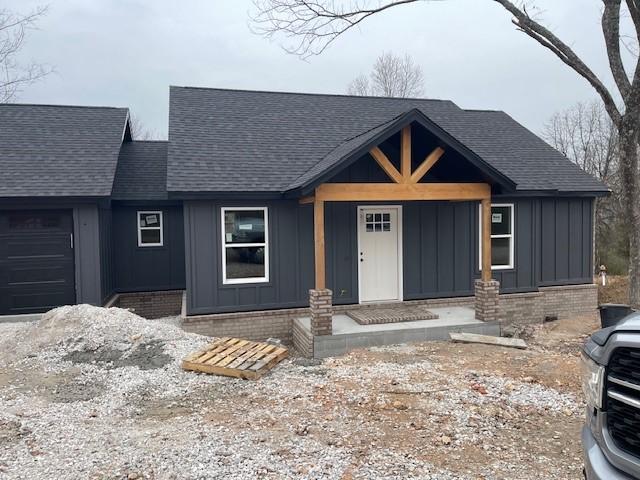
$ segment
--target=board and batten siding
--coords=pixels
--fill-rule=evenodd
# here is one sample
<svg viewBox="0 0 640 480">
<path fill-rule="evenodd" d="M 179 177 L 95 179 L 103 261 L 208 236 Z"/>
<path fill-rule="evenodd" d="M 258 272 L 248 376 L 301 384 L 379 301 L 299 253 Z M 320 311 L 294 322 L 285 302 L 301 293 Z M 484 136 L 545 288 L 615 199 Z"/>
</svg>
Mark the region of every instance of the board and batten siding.
<svg viewBox="0 0 640 480">
<path fill-rule="evenodd" d="M 494 199 L 494 203 L 513 204 L 515 209 L 515 269 L 493 270 L 493 277 L 500 282 L 501 293 L 513 293 L 535 291 L 540 287 L 548 286 L 593 283 L 593 198 L 554 198 L 506 198 Z M 479 264 L 479 251 L 475 250 L 477 269 Z M 476 220 L 474 235 L 478 236 L 478 220 Z"/>
<path fill-rule="evenodd" d="M 308 306 L 308 290 L 313 287 L 313 210 L 311 205 L 300 205 L 295 201 L 243 202 L 191 201 L 185 203 L 185 233 L 187 268 L 187 301 L 189 314 L 199 314 Z M 513 203 L 515 210 L 515 267 L 507 270 L 494 270 L 493 277 L 500 281 L 502 293 L 535 291 L 539 286 L 590 283 L 592 267 L 592 198 L 495 198 L 494 203 Z M 403 206 L 403 296 L 405 300 L 452 297 L 474 295 L 474 279 L 479 277 L 479 207 L 477 202 L 384 202 Z M 233 206 L 269 207 L 269 239 L 270 281 L 265 283 L 223 285 L 221 265 L 221 233 L 220 208 Z M 325 231 L 327 287 L 334 292 L 334 304 L 358 304 L 357 206 L 376 203 L 326 202 L 325 207 Z"/>
<path fill-rule="evenodd" d="M 183 211 L 181 205 L 158 205 L 150 204 L 131 206 L 114 206 L 112 211 L 115 284 L 115 290 L 119 293 L 170 290 L 180 290 L 185 288 L 185 249 Z M 137 211 L 163 211 L 163 246 L 138 246 Z"/>
<path fill-rule="evenodd" d="M 308 290 L 313 287 L 314 270 L 313 210 L 311 205 L 299 205 L 296 200 L 267 202 L 261 201 L 246 202 L 190 201 L 184 203 L 184 224 L 186 255 L 187 310 L 190 315 L 198 314 L 300 307 L 308 304 Z M 222 252 L 221 207 L 268 207 L 269 255 L 269 282 L 238 284 L 222 284 Z"/>
<path fill-rule="evenodd" d="M 101 305 L 103 293 L 102 284 L 102 264 L 100 238 L 100 219 L 98 204 L 83 204 L 73 208 L 74 232 L 74 255 L 75 265 L 76 299 L 77 303 L 86 303 L 94 305 Z"/>
<path fill-rule="evenodd" d="M 115 272 L 113 242 L 113 211 L 108 208 L 100 208 L 98 213 L 99 225 L 100 251 L 101 277 L 101 294 L 102 304 L 106 303 L 111 296 L 115 291 Z"/>
<path fill-rule="evenodd" d="M 473 294 L 474 273 L 477 269 L 474 263 L 477 238 L 473 235 L 475 218 L 478 211 L 478 202 L 408 202 L 403 205 L 403 238 L 404 296 L 406 300 L 453 296 L 467 296 Z"/>
<path fill-rule="evenodd" d="M 592 282 L 594 269 L 593 264 L 593 200 L 586 198 L 576 198 L 574 199 L 560 199 L 550 200 L 544 199 L 540 201 L 541 222 L 540 235 L 540 249 L 543 254 L 538 258 L 539 268 L 538 286 L 545 286 L 587 283 Z"/>
</svg>

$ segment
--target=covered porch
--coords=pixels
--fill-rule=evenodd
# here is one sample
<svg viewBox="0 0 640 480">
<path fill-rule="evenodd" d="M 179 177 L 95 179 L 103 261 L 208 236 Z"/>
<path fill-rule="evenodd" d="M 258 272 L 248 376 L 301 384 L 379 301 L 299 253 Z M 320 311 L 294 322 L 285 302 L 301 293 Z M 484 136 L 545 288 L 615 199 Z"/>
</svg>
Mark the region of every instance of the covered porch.
<svg viewBox="0 0 640 480">
<path fill-rule="evenodd" d="M 499 334 L 498 317 L 499 283 L 492 279 L 491 214 L 492 188 L 490 182 L 437 182 L 424 180 L 445 153 L 446 145 L 437 146 L 417 163 L 412 154 L 412 127 L 410 122 L 400 129 L 399 161 L 395 165 L 378 145 L 371 146 L 368 153 L 389 178 L 388 182 L 325 182 L 317 185 L 311 194 L 301 199 L 300 204 L 313 204 L 314 234 L 314 263 L 315 271 L 314 288 L 309 291 L 310 317 L 296 320 L 294 324 L 294 336 L 309 336 L 305 341 L 315 345 L 315 356 L 327 356 L 329 351 L 335 354 L 342 350 L 363 346 L 446 338 L 449 331 L 465 331 L 474 333 Z M 377 282 L 385 282 L 396 273 L 393 262 L 378 264 L 378 270 L 365 268 L 371 257 L 362 238 L 379 232 L 380 238 L 394 229 L 394 208 L 398 208 L 397 216 L 401 216 L 401 208 L 391 203 L 426 202 L 477 202 L 480 206 L 480 244 L 479 261 L 480 277 L 474 281 L 474 296 L 466 299 L 465 307 L 435 307 L 428 309 L 436 316 L 427 316 L 397 323 L 387 323 L 383 325 L 360 325 L 341 307 L 334 306 L 334 293 L 327 286 L 326 223 L 325 218 L 326 206 L 332 202 L 349 202 L 358 204 L 359 221 L 358 232 L 358 295 L 360 306 L 365 307 L 376 303 L 376 298 L 381 298 L 387 309 L 406 304 L 402 296 L 402 267 L 398 274 L 398 296 L 380 297 L 366 294 L 366 290 L 375 291 Z M 402 265 L 403 248 L 401 226 L 398 253 Z M 371 250 L 379 256 L 386 257 L 376 242 Z M 388 213 L 368 214 L 369 209 Z"/>
</svg>

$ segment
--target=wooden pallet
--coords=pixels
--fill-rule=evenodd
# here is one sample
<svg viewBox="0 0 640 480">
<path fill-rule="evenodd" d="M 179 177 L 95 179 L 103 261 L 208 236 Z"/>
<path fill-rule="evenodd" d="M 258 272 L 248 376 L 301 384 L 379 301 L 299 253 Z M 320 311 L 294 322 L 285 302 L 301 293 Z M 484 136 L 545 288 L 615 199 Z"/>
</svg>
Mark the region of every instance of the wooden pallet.
<svg viewBox="0 0 640 480">
<path fill-rule="evenodd" d="M 182 362 L 182 369 L 187 370 L 254 380 L 260 378 L 288 355 L 288 350 L 283 347 L 266 343 L 256 342 L 235 338 L 224 337 L 213 342 L 200 351 L 188 355 Z"/>
</svg>

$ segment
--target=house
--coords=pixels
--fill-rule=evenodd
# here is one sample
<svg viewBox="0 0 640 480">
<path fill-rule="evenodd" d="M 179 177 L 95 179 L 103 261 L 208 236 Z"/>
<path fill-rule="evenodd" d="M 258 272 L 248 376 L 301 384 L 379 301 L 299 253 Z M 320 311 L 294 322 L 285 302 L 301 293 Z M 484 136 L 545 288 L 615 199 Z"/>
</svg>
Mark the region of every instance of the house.
<svg viewBox="0 0 640 480">
<path fill-rule="evenodd" d="M 331 313 L 360 305 L 404 302 L 434 306 L 459 304 L 474 307 L 476 318 L 488 322 L 537 322 L 549 317 L 594 313 L 598 298 L 592 278 L 594 198 L 608 194 L 608 189 L 502 111 L 463 110 L 450 101 L 170 87 L 169 141 L 132 141 L 127 109 L 33 105 L 0 105 L 0 315 L 36 313 L 64 303 L 120 304 L 154 316 L 182 311 L 185 328 L 211 334 L 292 337 L 295 317 L 309 316 L 311 336 L 332 333 Z"/>
</svg>

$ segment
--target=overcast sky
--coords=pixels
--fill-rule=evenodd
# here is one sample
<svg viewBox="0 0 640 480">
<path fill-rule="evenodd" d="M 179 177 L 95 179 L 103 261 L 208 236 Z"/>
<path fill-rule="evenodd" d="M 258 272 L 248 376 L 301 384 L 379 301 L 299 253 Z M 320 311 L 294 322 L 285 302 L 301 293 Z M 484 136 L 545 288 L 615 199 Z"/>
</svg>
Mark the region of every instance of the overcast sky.
<svg viewBox="0 0 640 480">
<path fill-rule="evenodd" d="M 49 0 L 49 13 L 40 21 L 38 30 L 30 33 L 20 58 L 52 65 L 57 72 L 22 92 L 19 102 L 127 106 L 145 125 L 162 137 L 166 137 L 168 110 L 168 85 L 175 85 L 327 93 L 345 93 L 347 85 L 354 76 L 368 71 L 378 55 L 385 51 L 410 54 L 423 69 L 426 80 L 425 96 L 432 98 L 451 99 L 463 108 L 502 109 L 538 134 L 551 114 L 577 102 L 594 99 L 594 94 L 588 84 L 546 50 L 515 29 L 508 14 L 490 0 L 455 0 L 422 3 L 399 7 L 375 16 L 341 38 L 322 55 L 305 61 L 284 52 L 276 41 L 271 42 L 251 33 L 248 23 L 251 2 L 239 0 Z M 544 22 L 578 51 L 594 70 L 610 82 L 600 27 L 601 0 L 538 0 Z M 43 2 L 27 0 L 4 0 L 5 8 L 24 13 Z"/>
</svg>

